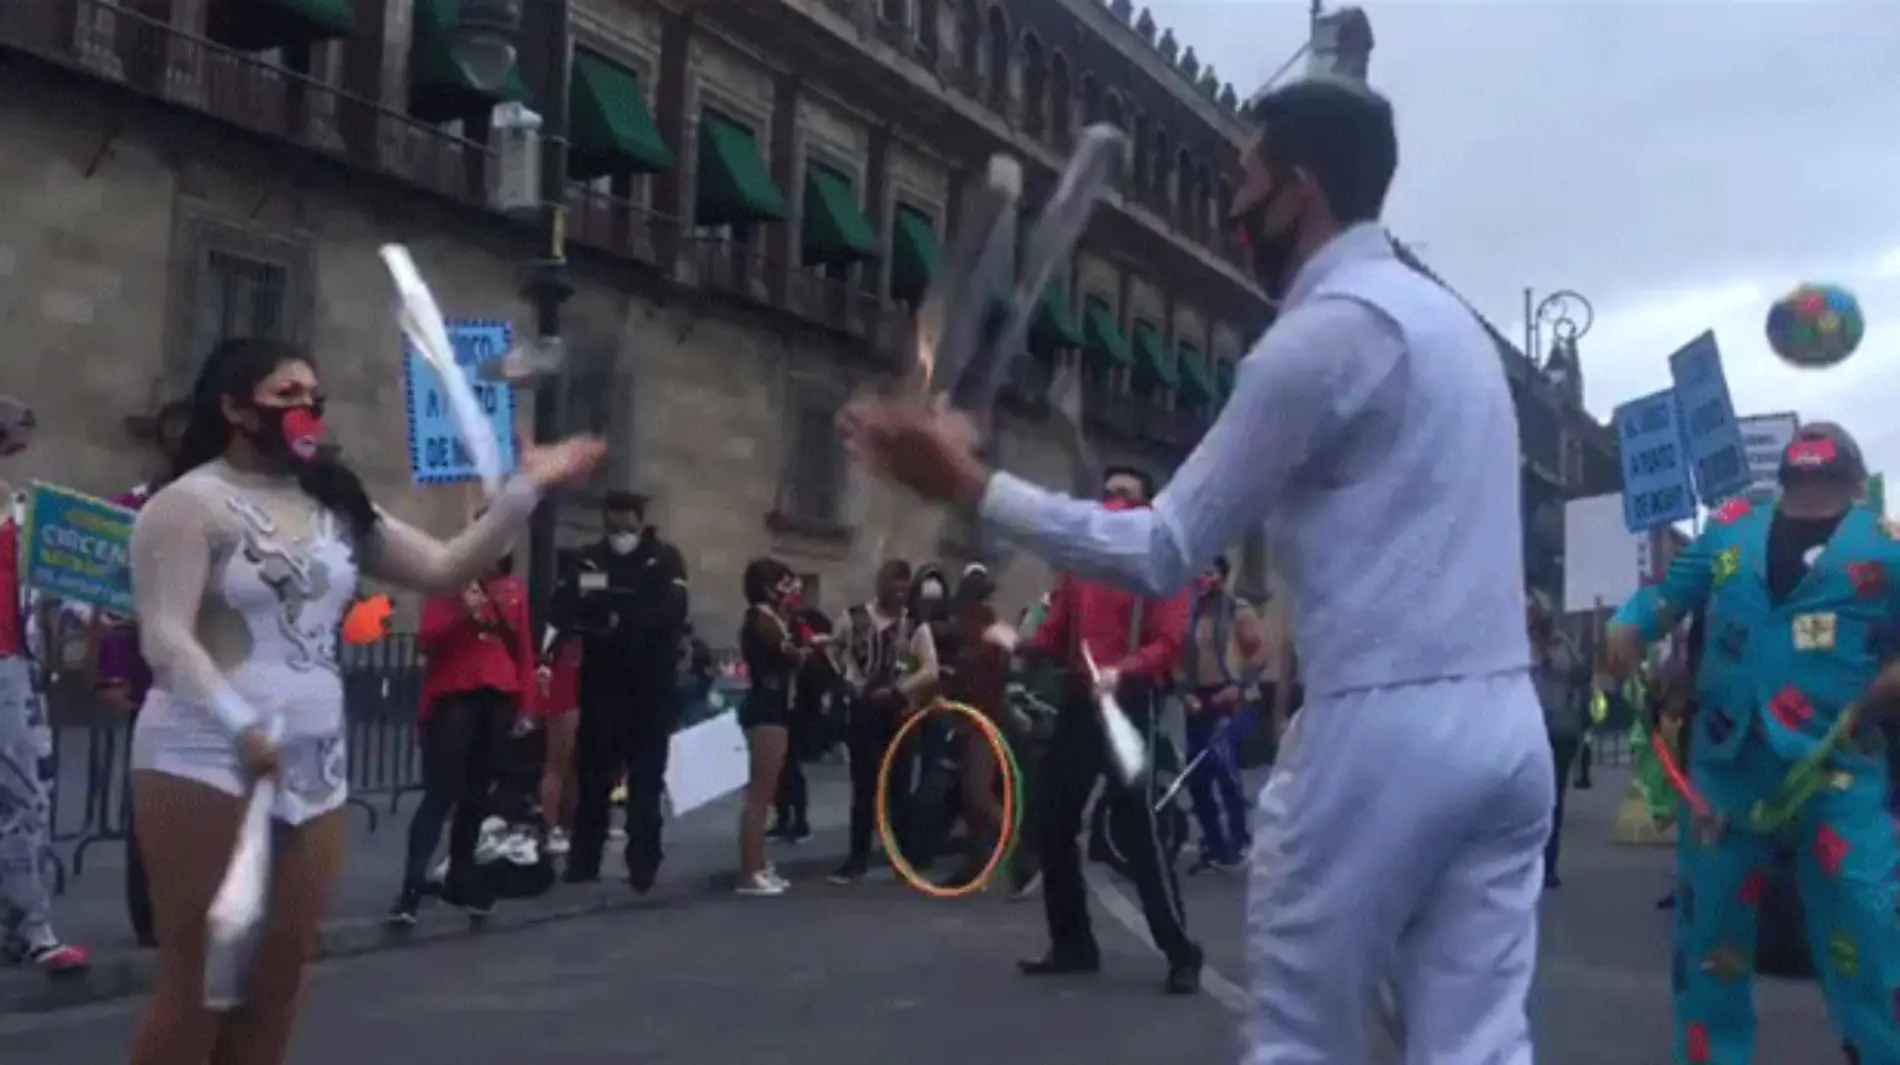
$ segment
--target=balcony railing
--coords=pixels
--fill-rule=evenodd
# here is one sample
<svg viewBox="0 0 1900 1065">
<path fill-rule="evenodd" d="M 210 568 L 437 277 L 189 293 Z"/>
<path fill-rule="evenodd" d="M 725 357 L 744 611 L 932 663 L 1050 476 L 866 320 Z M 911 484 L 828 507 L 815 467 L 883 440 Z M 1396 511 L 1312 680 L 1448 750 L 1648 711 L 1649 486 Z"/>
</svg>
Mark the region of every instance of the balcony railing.
<svg viewBox="0 0 1900 1065">
<path fill-rule="evenodd" d="M 0 48 L 16 50 L 259 133 L 402 178 L 433 192 L 481 206 L 488 202 L 489 151 L 483 144 L 345 91 L 289 61 L 233 50 L 137 11 L 101 0 L 37 0 L 0 5 Z"/>
<path fill-rule="evenodd" d="M 902 354 L 908 333 L 914 333 L 909 311 L 854 281 L 831 278 L 815 267 L 791 268 L 767 255 L 763 238 L 741 242 L 722 237 L 702 236 L 688 241 L 688 259 L 693 281 L 703 288 L 723 292 L 743 302 L 782 311 L 836 333 L 863 340 L 880 361 L 895 361 Z"/>
<path fill-rule="evenodd" d="M 677 227 L 675 220 L 632 200 L 578 182 L 569 184 L 566 198 L 569 217 L 569 238 L 576 243 L 649 264 L 658 264 L 662 248 L 666 246 Z"/>
</svg>

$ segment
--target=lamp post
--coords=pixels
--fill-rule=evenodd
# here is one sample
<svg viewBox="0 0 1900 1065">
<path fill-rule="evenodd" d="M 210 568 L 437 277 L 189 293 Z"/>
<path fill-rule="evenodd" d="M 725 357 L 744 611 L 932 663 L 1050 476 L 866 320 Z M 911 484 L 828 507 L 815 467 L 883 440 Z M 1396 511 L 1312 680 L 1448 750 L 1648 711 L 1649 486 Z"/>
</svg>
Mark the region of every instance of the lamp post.
<svg viewBox="0 0 1900 1065">
<path fill-rule="evenodd" d="M 567 273 L 565 199 L 571 41 L 569 0 L 533 0 L 524 7 L 520 0 L 463 0 L 453 36 L 453 56 L 475 87 L 492 93 L 505 83 L 518 57 L 517 40 L 531 48 L 534 61 L 525 68 L 530 96 L 543 110 L 536 116 L 520 108 L 496 109 L 495 130 L 528 130 L 517 146 L 532 158 L 502 159 L 504 174 L 511 165 L 531 166 L 528 204 L 516 204 L 503 195 L 502 209 L 525 207 L 534 217 L 534 243 L 524 264 L 524 295 L 534 307 L 535 335 L 532 347 L 518 349 L 490 371 L 495 377 L 533 387 L 534 443 L 553 443 L 561 437 L 562 307 L 574 290 Z M 535 512 L 530 527 L 529 596 L 536 629 L 540 632 L 555 583 L 556 508 L 546 501 Z"/>
<path fill-rule="evenodd" d="M 1525 331 L 1525 354 L 1557 384 L 1568 384 L 1568 376 L 1576 372 L 1576 342 L 1590 330 L 1594 322 L 1594 307 L 1586 298 L 1573 290 L 1563 289 L 1549 293 L 1539 300 L 1533 288 L 1527 287 L 1523 290 Z M 1548 353 L 1543 348 L 1543 338 L 1547 328 L 1553 343 Z"/>
</svg>

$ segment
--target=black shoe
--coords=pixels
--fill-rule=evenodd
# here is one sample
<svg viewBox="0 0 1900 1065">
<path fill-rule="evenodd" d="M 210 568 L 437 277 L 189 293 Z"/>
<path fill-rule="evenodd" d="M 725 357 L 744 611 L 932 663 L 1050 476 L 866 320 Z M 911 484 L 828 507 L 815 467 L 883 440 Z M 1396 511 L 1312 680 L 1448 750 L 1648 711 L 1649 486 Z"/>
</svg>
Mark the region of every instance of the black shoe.
<svg viewBox="0 0 1900 1065">
<path fill-rule="evenodd" d="M 787 843 L 798 844 L 807 840 L 814 834 L 808 822 L 801 818 L 792 825 L 783 838 Z"/>
<path fill-rule="evenodd" d="M 834 885 L 845 886 L 853 885 L 862 881 L 868 875 L 868 862 L 856 860 L 848 860 L 836 870 L 827 876 L 827 882 Z"/>
<path fill-rule="evenodd" d="M 655 885 L 657 878 L 657 870 L 651 869 L 630 869 L 627 881 L 632 890 L 638 895 L 644 896 L 650 893 Z"/>
<path fill-rule="evenodd" d="M 1199 994 L 1201 987 L 1202 958 L 1198 952 L 1194 957 L 1170 963 L 1163 987 L 1164 994 L 1172 996 L 1182 996 Z"/>
<path fill-rule="evenodd" d="M 1591 790 L 1593 786 L 1592 780 L 1586 776 L 1580 776 L 1575 783 L 1575 790 Z"/>
<path fill-rule="evenodd" d="M 1018 962 L 1019 973 L 1026 976 L 1088 975 L 1098 973 L 1101 968 L 1099 952 L 1068 952 L 1052 950 L 1040 959 L 1026 959 Z"/>
<path fill-rule="evenodd" d="M 386 923 L 392 927 L 405 928 L 414 926 L 417 922 L 419 909 L 422 902 L 422 892 L 414 886 L 405 886 L 386 917 Z"/>
<path fill-rule="evenodd" d="M 1550 890 L 1558 888 L 1562 886 L 1562 882 L 1559 876 L 1555 872 L 1546 873 L 1543 883 L 1544 890 Z"/>
</svg>

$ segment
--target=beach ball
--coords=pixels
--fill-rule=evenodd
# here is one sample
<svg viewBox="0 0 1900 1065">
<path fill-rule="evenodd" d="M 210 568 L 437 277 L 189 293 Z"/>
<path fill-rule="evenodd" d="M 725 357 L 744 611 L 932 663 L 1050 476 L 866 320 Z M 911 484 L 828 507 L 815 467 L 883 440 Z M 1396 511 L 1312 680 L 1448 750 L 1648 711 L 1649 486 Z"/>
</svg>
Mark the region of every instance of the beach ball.
<svg viewBox="0 0 1900 1065">
<path fill-rule="evenodd" d="M 1837 364 L 1853 353 L 1863 338 L 1865 323 L 1858 301 L 1844 287 L 1828 284 L 1804 284 L 1771 305 L 1766 324 L 1767 338 L 1774 352 L 1785 361 L 1800 367 L 1825 367 Z"/>
</svg>

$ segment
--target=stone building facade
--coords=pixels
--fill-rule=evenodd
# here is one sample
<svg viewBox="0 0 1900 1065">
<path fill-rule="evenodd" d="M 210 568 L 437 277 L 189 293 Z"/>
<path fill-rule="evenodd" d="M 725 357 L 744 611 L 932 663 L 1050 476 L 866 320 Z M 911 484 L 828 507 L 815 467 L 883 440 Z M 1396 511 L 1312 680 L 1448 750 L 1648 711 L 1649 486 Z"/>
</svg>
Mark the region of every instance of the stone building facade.
<svg viewBox="0 0 1900 1065">
<path fill-rule="evenodd" d="M 1057 368 L 1075 366 L 1083 379 L 1090 457 L 1169 469 L 1217 410 L 1233 365 L 1267 310 L 1219 230 L 1239 128 L 1234 91 L 1126 0 L 574 0 L 567 247 L 576 292 L 568 305 L 564 422 L 608 433 L 615 462 L 599 486 L 648 493 L 656 522 L 685 550 L 705 628 L 717 640 L 737 615 L 740 570 L 751 556 L 774 552 L 813 576 L 828 609 L 863 595 L 878 554 L 930 558 L 946 549 L 939 521 L 852 481 L 829 424 L 851 391 L 900 371 L 910 354 L 914 306 L 965 184 L 998 149 L 1025 160 L 1031 204 L 1046 194 L 1075 130 L 1094 120 L 1122 125 L 1136 146 L 1126 172 L 1037 321 L 1022 372 L 1007 396 L 998 461 L 1052 484 L 1074 478 L 1073 435 L 1049 410 L 1046 389 Z M 148 475 L 153 460 L 135 432 L 163 401 L 181 396 L 208 345 L 223 336 L 262 332 L 307 343 L 318 359 L 344 452 L 391 511 L 441 533 L 456 527 L 473 501 L 466 490 L 411 486 L 393 298 L 375 250 L 387 240 L 409 244 L 449 315 L 532 322 L 519 265 L 537 253 L 529 226 L 490 210 L 489 108 L 548 82 L 525 41 L 520 78 L 491 96 L 469 86 L 445 51 L 457 0 L 46 0 L 0 7 L 0 331 L 0 390 L 32 402 L 42 422 L 35 448 L 0 471 L 108 494 Z M 1044 578 L 1027 562 L 1007 585 L 1018 599 L 1041 591 Z M 591 506 L 571 506 L 569 536 L 586 535 Z M 1255 542 L 1240 554 L 1263 571 L 1265 550 Z"/>
</svg>

